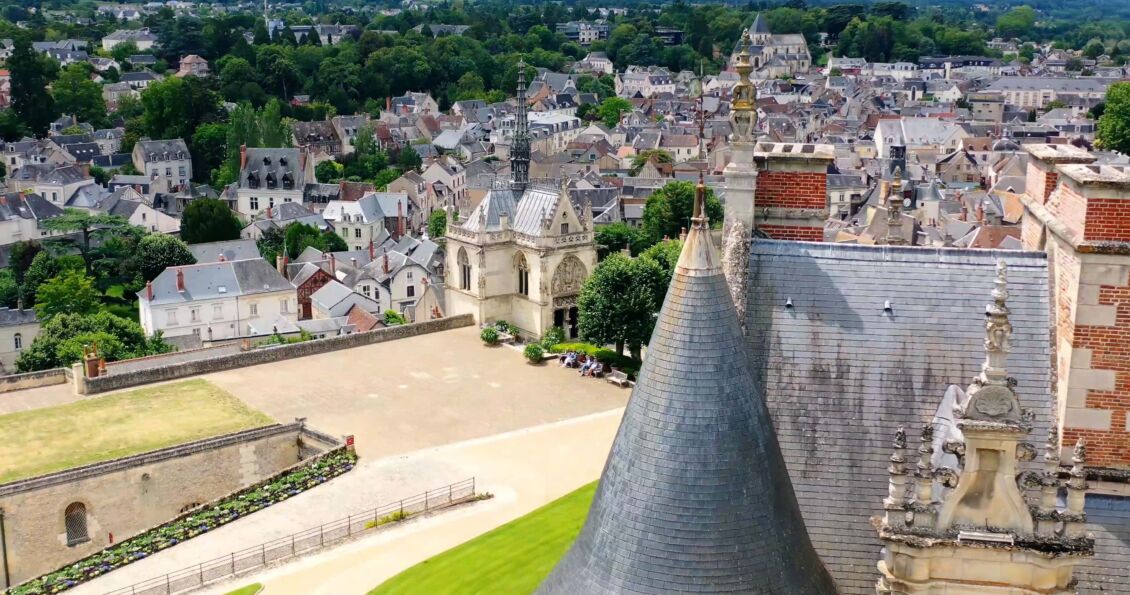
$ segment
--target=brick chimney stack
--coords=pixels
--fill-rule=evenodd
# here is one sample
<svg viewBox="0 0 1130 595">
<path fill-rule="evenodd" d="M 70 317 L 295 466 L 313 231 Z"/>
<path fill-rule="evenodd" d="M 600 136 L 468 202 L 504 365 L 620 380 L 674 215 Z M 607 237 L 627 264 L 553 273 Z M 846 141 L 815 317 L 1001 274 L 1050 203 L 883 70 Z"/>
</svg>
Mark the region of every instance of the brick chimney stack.
<svg viewBox="0 0 1130 595">
<path fill-rule="evenodd" d="M 1086 441 L 1088 466 L 1124 471 L 1130 468 L 1130 354 L 1130 317 L 1125 316 L 1125 296 L 1130 294 L 1130 166 L 1097 165 L 1095 155 L 1072 145 L 1023 145 L 1029 155 L 1021 239 L 1026 250 L 1042 250 L 1048 253 L 1050 313 L 1055 334 L 1053 347 L 1061 444 L 1066 447 L 1080 440 Z"/>
<path fill-rule="evenodd" d="M 985 211 L 983 203 L 979 202 L 976 208 L 976 219 L 978 223 L 984 223 L 985 219 Z"/>
<path fill-rule="evenodd" d="M 176 286 L 178 292 L 183 292 L 186 290 L 185 286 L 185 282 L 183 269 L 179 268 L 176 271 Z"/>
<path fill-rule="evenodd" d="M 245 144 L 240 146 L 240 169 L 242 170 L 246 167 L 247 161 L 247 147 Z"/>
<path fill-rule="evenodd" d="M 386 275 L 390 272 L 390 267 L 387 249 L 385 249 L 383 253 L 383 270 Z"/>
<path fill-rule="evenodd" d="M 827 193 L 827 171 L 835 158 L 833 146 L 823 144 L 784 143 L 761 142 L 757 144 L 754 152 L 757 174 L 755 205 L 755 226 L 771 238 L 787 240 L 823 241 L 824 223 L 828 216 Z"/>
<path fill-rule="evenodd" d="M 404 213 L 404 206 L 403 201 L 398 199 L 397 204 L 397 240 L 398 240 L 405 235 L 405 229 L 406 223 Z"/>
<path fill-rule="evenodd" d="M 147 301 L 152 301 L 153 297 L 152 281 L 147 281 L 146 286 L 146 297 Z"/>
<path fill-rule="evenodd" d="M 370 261 L 375 260 L 375 247 L 374 243 L 371 238 L 368 245 L 368 249 Z"/>
</svg>

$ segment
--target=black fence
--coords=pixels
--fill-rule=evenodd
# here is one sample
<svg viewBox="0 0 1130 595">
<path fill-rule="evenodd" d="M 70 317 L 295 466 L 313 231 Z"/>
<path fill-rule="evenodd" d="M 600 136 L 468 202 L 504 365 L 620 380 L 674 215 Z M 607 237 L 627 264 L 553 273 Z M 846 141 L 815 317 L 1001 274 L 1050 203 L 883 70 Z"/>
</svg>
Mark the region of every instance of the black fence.
<svg viewBox="0 0 1130 595">
<path fill-rule="evenodd" d="M 409 518 L 416 515 L 468 501 L 476 497 L 475 478 L 465 480 L 378 507 L 372 510 L 356 514 L 248 548 L 161 576 L 109 592 L 105 595 L 171 595 L 199 588 L 213 582 L 264 567 L 274 562 L 295 556 L 343 540 L 367 530 Z"/>
</svg>

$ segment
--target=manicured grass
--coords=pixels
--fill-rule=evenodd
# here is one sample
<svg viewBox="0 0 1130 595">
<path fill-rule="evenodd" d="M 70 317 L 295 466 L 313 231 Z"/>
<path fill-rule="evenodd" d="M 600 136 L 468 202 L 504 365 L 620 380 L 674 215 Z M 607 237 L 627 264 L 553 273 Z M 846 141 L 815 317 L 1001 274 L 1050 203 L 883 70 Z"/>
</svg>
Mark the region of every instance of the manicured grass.
<svg viewBox="0 0 1130 595">
<path fill-rule="evenodd" d="M 139 453 L 204 438 L 270 424 L 274 421 L 261 412 L 252 409 L 222 389 L 204 380 L 190 380 L 86 399 L 65 405 L 9 414 L 0 417 L 0 483 L 6 482 Z"/>
<path fill-rule="evenodd" d="M 414 595 L 424 593 L 431 595 L 448 595 L 482 593 L 497 595 L 525 595 L 533 592 L 565 553 L 581 530 L 597 486 L 594 482 L 524 516 L 404 571 L 371 591 L 368 595 Z"/>
<path fill-rule="evenodd" d="M 230 592 L 225 595 L 255 595 L 262 589 L 262 585 L 258 583 L 255 583 Z"/>
</svg>

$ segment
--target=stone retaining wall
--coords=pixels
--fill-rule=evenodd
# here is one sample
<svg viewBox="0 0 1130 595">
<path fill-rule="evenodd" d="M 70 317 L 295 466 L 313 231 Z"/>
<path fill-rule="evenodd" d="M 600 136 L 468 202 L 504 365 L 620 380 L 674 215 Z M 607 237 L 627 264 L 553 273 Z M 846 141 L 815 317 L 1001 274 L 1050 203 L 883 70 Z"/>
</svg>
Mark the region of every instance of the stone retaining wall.
<svg viewBox="0 0 1130 595">
<path fill-rule="evenodd" d="M 383 328 L 368 332 L 345 335 L 267 348 L 262 348 L 240 353 L 116 374 L 93 378 L 83 378 L 76 375 L 76 391 L 80 394 L 94 394 L 157 382 L 296 358 L 437 332 L 473 325 L 474 321 L 470 313 L 429 321 Z"/>
<path fill-rule="evenodd" d="M 67 380 L 64 368 L 56 368 L 48 370 L 19 374 L 0 376 L 0 393 L 11 392 L 31 388 L 65 383 Z"/>
</svg>

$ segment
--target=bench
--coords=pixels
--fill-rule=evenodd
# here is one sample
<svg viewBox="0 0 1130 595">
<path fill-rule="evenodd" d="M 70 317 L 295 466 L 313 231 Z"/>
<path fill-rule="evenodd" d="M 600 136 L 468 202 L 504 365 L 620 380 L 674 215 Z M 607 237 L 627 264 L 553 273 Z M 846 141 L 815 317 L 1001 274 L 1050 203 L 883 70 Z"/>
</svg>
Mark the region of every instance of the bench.
<svg viewBox="0 0 1130 595">
<path fill-rule="evenodd" d="M 629 380 L 626 374 L 619 370 L 615 370 L 605 376 L 608 382 L 615 384 L 622 388 L 629 385 Z"/>
</svg>

